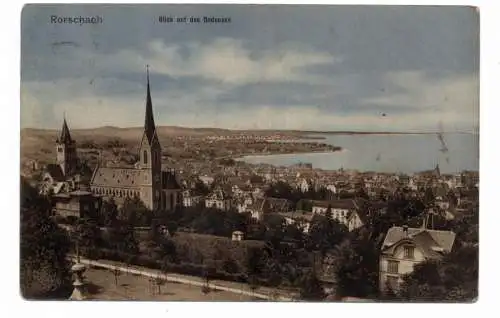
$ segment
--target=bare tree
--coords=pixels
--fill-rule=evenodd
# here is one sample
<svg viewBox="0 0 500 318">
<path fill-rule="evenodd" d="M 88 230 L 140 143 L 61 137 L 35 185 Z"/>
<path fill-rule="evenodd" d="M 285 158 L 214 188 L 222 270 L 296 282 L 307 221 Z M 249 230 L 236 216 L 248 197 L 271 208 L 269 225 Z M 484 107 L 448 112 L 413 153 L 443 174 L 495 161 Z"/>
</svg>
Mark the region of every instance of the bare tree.
<svg viewBox="0 0 500 318">
<path fill-rule="evenodd" d="M 122 275 L 121 274 L 121 272 L 118 267 L 115 267 L 112 272 L 113 272 L 113 273 L 115 280 L 115 286 L 119 285 L 118 284 L 118 276 Z"/>
<path fill-rule="evenodd" d="M 155 278 L 155 281 L 154 279 L 156 285 L 158 289 L 158 295 L 161 295 L 161 286 L 165 285 L 166 281 L 167 280 L 160 276 L 159 276 Z"/>
<path fill-rule="evenodd" d="M 150 277 L 148 280 L 149 284 L 149 290 L 151 295 L 154 295 L 155 293 L 155 279 L 154 277 Z"/>
</svg>

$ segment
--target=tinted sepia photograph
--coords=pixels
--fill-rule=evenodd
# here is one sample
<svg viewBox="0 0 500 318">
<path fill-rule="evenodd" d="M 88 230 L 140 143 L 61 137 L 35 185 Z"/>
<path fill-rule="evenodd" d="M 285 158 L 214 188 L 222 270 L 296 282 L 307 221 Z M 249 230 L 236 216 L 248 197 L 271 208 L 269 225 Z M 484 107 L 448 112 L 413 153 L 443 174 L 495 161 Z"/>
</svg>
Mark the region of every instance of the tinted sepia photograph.
<svg viewBox="0 0 500 318">
<path fill-rule="evenodd" d="M 478 299 L 479 221 L 479 10 L 469 6 L 407 6 L 251 4 L 26 4 L 21 12 L 20 155 L 20 295 L 26 300 L 246 302 L 408 302 L 472 303 Z"/>
</svg>

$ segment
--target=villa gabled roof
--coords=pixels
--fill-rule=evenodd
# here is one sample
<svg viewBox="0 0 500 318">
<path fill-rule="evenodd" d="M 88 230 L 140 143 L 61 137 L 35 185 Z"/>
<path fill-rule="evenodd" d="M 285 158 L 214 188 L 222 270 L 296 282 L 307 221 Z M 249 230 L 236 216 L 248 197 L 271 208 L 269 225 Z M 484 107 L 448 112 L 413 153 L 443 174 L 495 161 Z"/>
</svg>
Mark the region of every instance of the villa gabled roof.
<svg viewBox="0 0 500 318">
<path fill-rule="evenodd" d="M 403 227 L 391 227 L 387 233 L 381 248 L 382 253 L 391 253 L 395 247 L 397 245 L 403 241 L 413 242 L 423 253 L 426 258 L 433 258 L 440 257 L 444 253 L 451 252 L 456 236 L 454 232 L 450 231 L 433 230 L 424 228 L 408 228 L 406 234 Z"/>
</svg>

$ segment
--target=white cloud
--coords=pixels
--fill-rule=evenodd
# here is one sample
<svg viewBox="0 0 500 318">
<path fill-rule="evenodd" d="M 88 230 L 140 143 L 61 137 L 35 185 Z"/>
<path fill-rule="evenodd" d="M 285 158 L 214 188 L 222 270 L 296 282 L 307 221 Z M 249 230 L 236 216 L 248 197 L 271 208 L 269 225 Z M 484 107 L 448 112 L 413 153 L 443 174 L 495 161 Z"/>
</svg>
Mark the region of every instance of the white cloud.
<svg viewBox="0 0 500 318">
<path fill-rule="evenodd" d="M 108 55 L 91 53 L 84 51 L 72 51 L 71 58 L 81 62 L 78 68 L 92 60 L 94 68 L 101 74 L 107 75 L 118 70 L 126 72 L 143 73 L 145 64 L 150 64 L 156 73 L 167 74 L 174 77 L 186 76 L 201 77 L 219 81 L 189 91 L 175 90 L 153 91 L 153 99 L 156 121 L 158 125 L 177 125 L 195 127 L 220 127 L 238 129 L 377 130 L 393 131 L 400 130 L 435 130 L 441 120 L 445 130 L 472 130 L 478 123 L 478 79 L 472 76 L 453 76 L 433 78 L 420 71 L 389 72 L 379 79 L 386 91 L 376 96 L 360 99 L 358 92 L 364 93 L 366 83 L 358 76 L 347 74 L 326 78 L 319 75 L 301 74 L 298 69 L 307 66 L 341 62 L 338 58 L 323 52 L 318 52 L 302 47 L 280 47 L 260 52 L 256 55 L 246 49 L 241 41 L 230 39 L 218 39 L 208 44 L 188 43 L 191 55 L 183 55 L 181 45 L 152 41 L 146 51 L 124 50 Z M 123 79 L 102 77 L 89 72 L 77 78 L 60 78 L 54 81 L 36 82 L 23 82 L 21 89 L 21 127 L 59 127 L 65 110 L 73 128 L 95 127 L 109 125 L 125 127 L 142 125 L 145 94 L 143 84 Z M 334 110 L 324 111 L 307 102 L 309 96 L 304 96 L 302 105 L 295 105 L 285 108 L 270 104 L 240 105 L 224 105 L 224 111 L 217 103 L 218 97 L 236 86 L 260 81 L 291 81 L 313 83 L 336 83 L 348 90 L 352 102 L 375 107 L 380 106 L 398 109 L 392 113 L 388 111 L 386 117 L 358 112 L 342 115 L 336 114 Z M 330 105 L 336 106 L 338 90 L 319 92 L 314 96 L 331 100 Z M 61 60 L 62 65 L 72 65 Z"/>
<path fill-rule="evenodd" d="M 93 61 L 97 69 L 126 70 L 136 72 L 143 72 L 146 64 L 149 64 L 154 72 L 174 77 L 185 76 L 193 76 L 220 81 L 226 84 L 233 84 L 237 85 L 265 81 L 317 81 L 325 78 L 301 73 L 300 68 L 317 65 L 340 63 L 341 59 L 326 52 L 320 52 L 297 45 L 292 47 L 288 46 L 277 47 L 272 50 L 263 51 L 256 55 L 244 47 L 243 41 L 230 38 L 218 38 L 208 44 L 202 44 L 194 42 L 189 42 L 182 44 L 166 44 L 160 40 L 154 40 L 150 42 L 146 51 L 142 51 L 130 49 L 122 50 L 112 54 L 97 54 L 92 52 L 80 51 L 74 52 L 78 60 L 85 61 Z M 188 55 L 182 53 L 182 47 L 190 49 Z"/>
<path fill-rule="evenodd" d="M 362 100 L 361 103 L 397 107 L 416 107 L 417 111 L 402 112 L 398 110 L 393 113 L 388 111 L 386 117 L 356 112 L 345 115 L 319 109 L 314 105 L 306 103 L 285 108 L 274 105 L 248 105 L 244 107 L 238 104 L 225 105 L 222 110 L 217 103 L 217 97 L 226 91 L 224 85 L 203 86 L 188 93 L 177 91 L 153 91 L 153 101 L 157 125 L 175 125 L 193 127 L 219 127 L 235 129 L 283 129 L 404 131 L 436 130 L 441 120 L 445 130 L 472 130 L 477 123 L 477 84 L 473 78 L 463 77 L 429 80 L 422 74 L 409 76 L 404 74 L 389 74 L 384 78 L 387 84 L 399 85 L 401 92 Z M 64 111 L 74 128 L 96 127 L 108 125 L 124 127 L 142 125 L 145 95 L 142 87 L 127 96 L 120 94 L 100 96 L 93 91 L 94 86 L 86 85 L 87 79 L 65 79 L 58 82 L 31 82 L 22 84 L 22 106 L 21 111 L 23 127 L 59 127 Z M 120 83 L 115 84 L 131 87 L 136 84 Z M 335 103 L 334 95 L 331 103 Z"/>
</svg>

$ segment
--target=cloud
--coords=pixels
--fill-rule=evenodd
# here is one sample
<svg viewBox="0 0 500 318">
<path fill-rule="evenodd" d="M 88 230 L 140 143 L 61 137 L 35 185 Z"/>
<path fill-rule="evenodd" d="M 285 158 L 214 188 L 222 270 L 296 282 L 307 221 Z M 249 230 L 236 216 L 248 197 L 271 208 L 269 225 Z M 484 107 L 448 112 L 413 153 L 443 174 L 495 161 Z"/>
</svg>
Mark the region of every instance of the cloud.
<svg viewBox="0 0 500 318">
<path fill-rule="evenodd" d="M 321 108 L 304 98 L 302 104 L 282 105 L 259 103 L 241 105 L 235 100 L 222 105 L 219 101 L 220 97 L 228 91 L 218 86 L 203 85 L 185 92 L 181 90 L 152 90 L 153 102 L 156 121 L 158 125 L 174 125 L 190 127 L 217 127 L 235 129 L 293 129 L 316 130 L 424 131 L 436 131 L 441 120 L 446 130 L 472 130 L 477 122 L 473 116 L 475 108 L 468 103 L 474 101 L 476 83 L 473 79 L 464 77 L 433 80 L 427 81 L 428 76 L 423 74 L 410 76 L 403 74 L 387 74 L 383 76 L 389 90 L 387 96 L 375 96 L 364 99 L 356 99 L 356 95 L 351 95 L 353 102 L 366 103 L 365 107 L 382 105 L 388 108 L 386 116 L 361 109 L 349 112 L 336 111 L 335 108 Z M 81 79 L 75 80 L 66 79 L 61 83 L 24 83 L 22 88 L 23 96 L 22 108 L 23 120 L 22 126 L 38 125 L 41 123 L 24 118 L 39 118 L 40 110 L 44 111 L 48 125 L 59 128 L 64 110 L 73 128 L 85 128 L 109 125 L 125 127 L 142 125 L 144 109 L 145 91 L 143 86 L 127 91 L 126 95 L 120 93 L 101 95 L 94 92 L 93 86 L 84 86 L 85 80 Z M 431 107 L 432 101 L 441 101 L 440 108 Z M 392 94 L 390 83 L 401 86 Z M 72 93 L 75 87 L 83 87 L 76 93 Z M 405 78 L 413 78 L 413 81 L 399 81 Z M 123 87 L 134 88 L 129 82 Z M 337 103 L 334 95 L 331 104 Z M 449 103 L 443 97 L 449 98 Z M 109 80 L 108 85 L 114 81 Z"/>
<path fill-rule="evenodd" d="M 298 43 L 277 46 L 270 50 L 252 51 L 246 48 L 244 41 L 231 38 L 216 38 L 206 45 L 199 42 L 170 43 L 166 44 L 162 39 L 155 39 L 149 42 L 145 49 L 122 49 L 116 52 L 106 54 L 82 49 L 78 50 L 72 49 L 67 53 L 67 58 L 72 61 L 89 61 L 93 68 L 102 72 L 144 72 L 146 65 L 151 65 L 152 72 L 177 78 L 190 76 L 213 80 L 230 85 L 238 85 L 261 82 L 305 82 L 325 80 L 324 76 L 311 74 L 304 71 L 309 67 L 317 66 L 334 65 L 342 61 L 341 57 L 336 57 L 327 52 L 316 51 Z M 64 65 L 71 67 L 70 62 Z"/>
<path fill-rule="evenodd" d="M 72 127 L 83 128 L 111 125 L 124 127 L 142 125 L 145 97 L 144 66 L 150 63 L 152 71 L 153 102 L 157 124 L 197 127 L 218 127 L 240 129 L 370 130 L 374 131 L 435 130 L 441 121 L 445 130 L 471 130 L 478 125 L 478 79 L 472 75 L 452 73 L 434 73 L 421 70 L 408 70 L 365 73 L 335 73 L 335 65 L 345 63 L 342 59 L 324 51 L 316 50 L 300 44 L 277 44 L 273 49 L 249 50 L 245 41 L 229 38 L 217 38 L 207 43 L 197 42 L 166 43 L 160 39 L 151 40 L 145 49 L 123 49 L 106 53 L 72 48 L 60 53 L 58 63 L 54 62 L 54 78 L 23 80 L 22 89 L 21 127 L 44 127 L 59 128 L 65 110 Z M 333 67 L 329 72 L 314 72 L 313 69 L 326 66 Z"/>
</svg>

